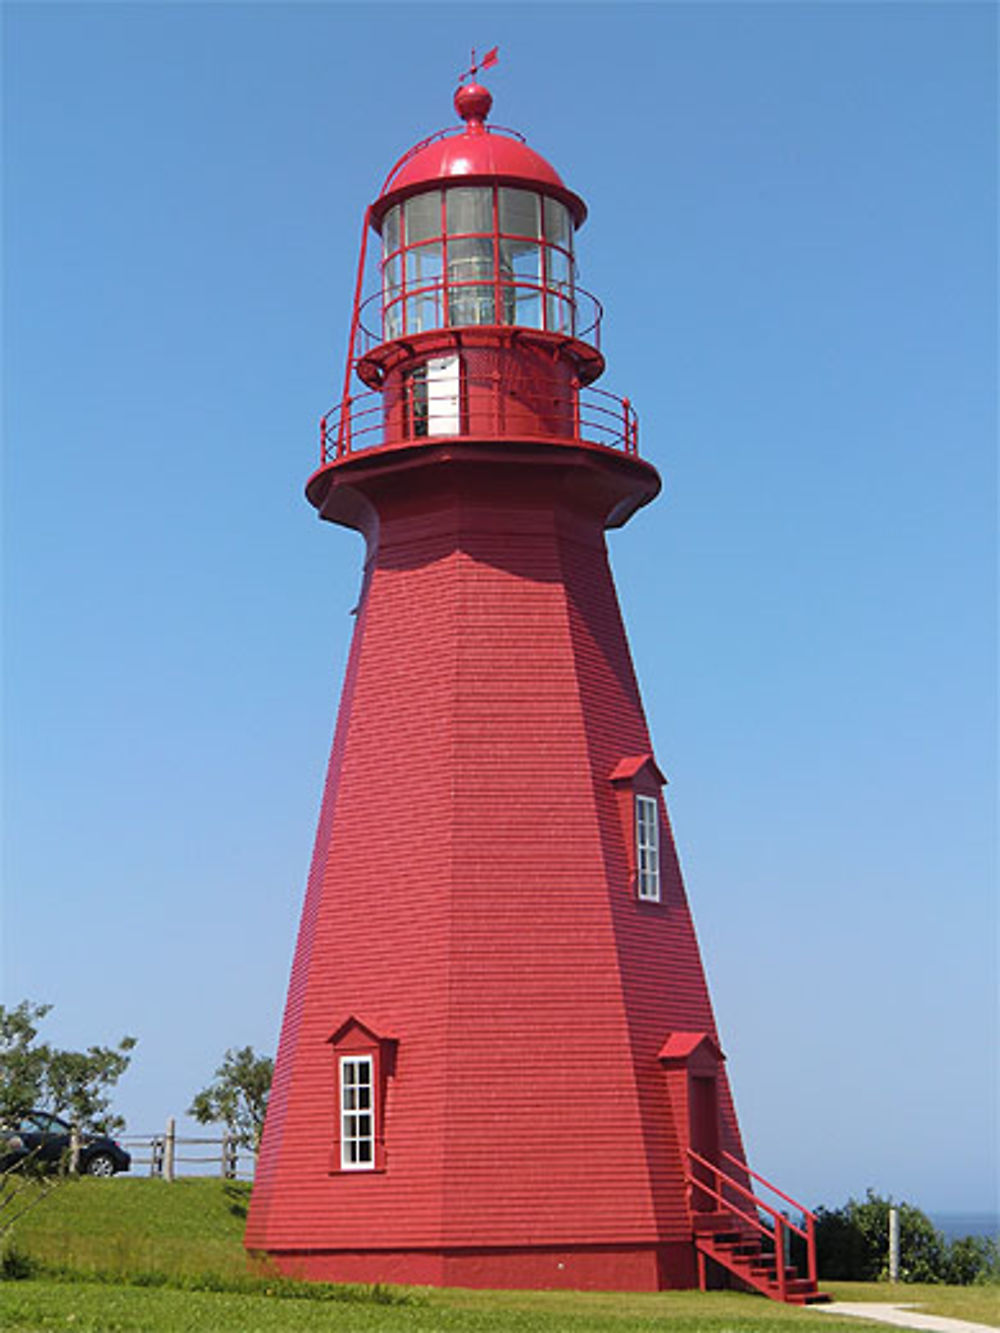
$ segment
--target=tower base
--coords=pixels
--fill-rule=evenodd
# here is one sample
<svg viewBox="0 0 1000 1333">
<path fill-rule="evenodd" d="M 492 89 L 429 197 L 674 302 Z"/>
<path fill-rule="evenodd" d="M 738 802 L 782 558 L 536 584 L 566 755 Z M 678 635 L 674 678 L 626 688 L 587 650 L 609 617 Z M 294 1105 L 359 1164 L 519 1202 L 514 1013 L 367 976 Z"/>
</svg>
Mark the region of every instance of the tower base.
<svg viewBox="0 0 1000 1333">
<path fill-rule="evenodd" d="M 691 1243 L 556 1247 L 421 1249 L 373 1251 L 317 1250 L 269 1251 L 269 1260 L 284 1276 L 324 1282 L 381 1283 L 491 1289 L 645 1291 L 694 1288 L 699 1285 L 694 1244 Z"/>
</svg>

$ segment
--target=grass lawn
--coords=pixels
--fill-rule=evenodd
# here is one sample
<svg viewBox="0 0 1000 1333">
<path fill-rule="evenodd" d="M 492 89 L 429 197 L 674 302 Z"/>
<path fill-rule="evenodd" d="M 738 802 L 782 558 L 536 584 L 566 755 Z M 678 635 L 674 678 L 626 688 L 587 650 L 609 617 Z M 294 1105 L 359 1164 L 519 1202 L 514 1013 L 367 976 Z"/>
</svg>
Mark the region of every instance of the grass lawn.
<svg viewBox="0 0 1000 1333">
<path fill-rule="evenodd" d="M 250 1268 L 241 1243 L 250 1186 L 208 1178 L 177 1181 L 81 1179 L 61 1186 L 16 1225 L 16 1249 L 40 1267 L 32 1278 L 0 1283 L 0 1325 L 6 1330 L 73 1330 L 82 1333 L 260 1333 L 318 1329 L 356 1333 L 602 1333 L 670 1327 L 672 1333 L 790 1333 L 794 1324 L 807 1333 L 861 1333 L 877 1326 L 781 1305 L 756 1296 L 736 1293 L 583 1293 L 332 1287 L 286 1282 Z M 823 1284 L 836 1299 L 913 1302 L 928 1311 L 1000 1326 L 998 1289 L 862 1284 Z"/>
</svg>

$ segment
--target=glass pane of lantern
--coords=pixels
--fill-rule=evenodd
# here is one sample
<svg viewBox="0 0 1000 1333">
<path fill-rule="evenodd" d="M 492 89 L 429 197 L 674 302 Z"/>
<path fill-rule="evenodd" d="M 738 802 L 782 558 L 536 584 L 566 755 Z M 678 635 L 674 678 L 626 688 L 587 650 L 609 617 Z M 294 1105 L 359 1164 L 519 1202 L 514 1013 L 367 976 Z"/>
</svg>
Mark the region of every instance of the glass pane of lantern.
<svg viewBox="0 0 1000 1333">
<path fill-rule="evenodd" d="M 501 279 L 512 277 L 525 280 L 538 281 L 540 277 L 540 248 L 538 244 L 529 240 L 517 240 L 501 237 L 499 243 Z"/>
<path fill-rule="evenodd" d="M 440 316 L 440 294 L 437 288 L 423 294 L 409 297 L 406 302 L 406 333 L 413 334 L 440 327 L 442 322 Z"/>
<path fill-rule="evenodd" d="M 540 197 L 532 191 L 503 187 L 499 191 L 499 230 L 501 234 L 535 238 L 539 236 L 539 210 Z"/>
<path fill-rule="evenodd" d="M 401 299 L 385 309 L 384 332 L 385 338 L 392 339 L 400 336 L 402 332 L 402 317 L 403 305 Z"/>
<path fill-rule="evenodd" d="M 399 248 L 400 240 L 400 207 L 396 205 L 388 211 L 384 219 L 382 232 L 383 242 L 383 254 L 387 255 L 392 253 Z"/>
<path fill-rule="evenodd" d="M 492 190 L 488 187 L 478 188 L 458 187 L 446 190 L 446 231 L 449 236 L 473 233 L 493 233 Z"/>
<path fill-rule="evenodd" d="M 539 289 L 524 288 L 518 287 L 513 289 L 516 296 L 516 312 L 512 322 L 523 327 L 540 328 L 542 324 L 541 315 L 541 295 Z"/>
<path fill-rule="evenodd" d="M 384 294 L 386 302 L 390 301 L 398 292 L 400 285 L 401 262 L 400 257 L 396 255 L 385 263 L 383 271 L 384 277 Z"/>
<path fill-rule="evenodd" d="M 493 279 L 493 243 L 490 237 L 449 240 L 448 247 L 448 284 L 477 279 Z"/>
<path fill-rule="evenodd" d="M 563 251 L 550 246 L 546 249 L 547 285 L 557 290 L 569 290 L 570 286 L 571 268 L 569 256 Z"/>
<path fill-rule="evenodd" d="M 410 291 L 420 287 L 431 286 L 440 280 L 442 273 L 442 248 L 440 242 L 431 242 L 419 246 L 406 252 L 407 285 Z"/>
<path fill-rule="evenodd" d="M 492 286 L 476 285 L 449 289 L 449 324 L 453 326 L 493 324 L 494 320 L 494 290 Z"/>
<path fill-rule="evenodd" d="M 547 308 L 547 328 L 552 331 L 571 334 L 573 330 L 573 307 L 569 300 L 553 294 L 550 289 L 546 298 Z"/>
<path fill-rule="evenodd" d="M 405 244 L 409 246 L 441 235 L 441 220 L 440 195 L 437 190 L 428 193 L 415 196 L 405 202 Z"/>
<path fill-rule="evenodd" d="M 544 203 L 545 237 L 549 241 L 562 246 L 568 250 L 572 250 L 572 226 L 569 212 L 564 204 L 545 196 Z"/>
</svg>

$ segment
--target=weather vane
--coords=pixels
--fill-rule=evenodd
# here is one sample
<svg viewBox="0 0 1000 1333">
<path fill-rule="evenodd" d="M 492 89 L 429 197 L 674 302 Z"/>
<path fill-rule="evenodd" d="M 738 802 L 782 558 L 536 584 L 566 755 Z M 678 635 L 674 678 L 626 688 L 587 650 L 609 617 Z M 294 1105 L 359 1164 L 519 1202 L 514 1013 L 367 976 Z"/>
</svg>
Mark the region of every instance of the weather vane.
<svg viewBox="0 0 1000 1333">
<path fill-rule="evenodd" d="M 471 51 L 471 63 L 470 68 L 459 76 L 460 82 L 468 78 L 475 79 L 479 72 L 490 68 L 498 62 L 498 46 L 494 46 L 483 56 L 481 61 L 477 62 L 475 47 Z"/>
</svg>

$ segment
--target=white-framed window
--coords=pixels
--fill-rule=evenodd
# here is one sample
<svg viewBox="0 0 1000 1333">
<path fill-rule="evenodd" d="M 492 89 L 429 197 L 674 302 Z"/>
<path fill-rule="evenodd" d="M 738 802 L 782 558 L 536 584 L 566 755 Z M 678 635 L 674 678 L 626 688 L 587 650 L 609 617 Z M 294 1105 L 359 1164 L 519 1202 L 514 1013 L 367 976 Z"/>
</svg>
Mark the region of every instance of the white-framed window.
<svg viewBox="0 0 1000 1333">
<path fill-rule="evenodd" d="M 342 1170 L 356 1170 L 375 1169 L 375 1156 L 373 1058 L 368 1055 L 344 1055 L 339 1059 L 340 1104 L 340 1164 Z"/>
<path fill-rule="evenodd" d="M 640 900 L 660 902 L 660 871 L 658 806 L 655 798 L 637 794 L 635 798 L 635 817 L 637 864 L 637 895 Z"/>
</svg>

